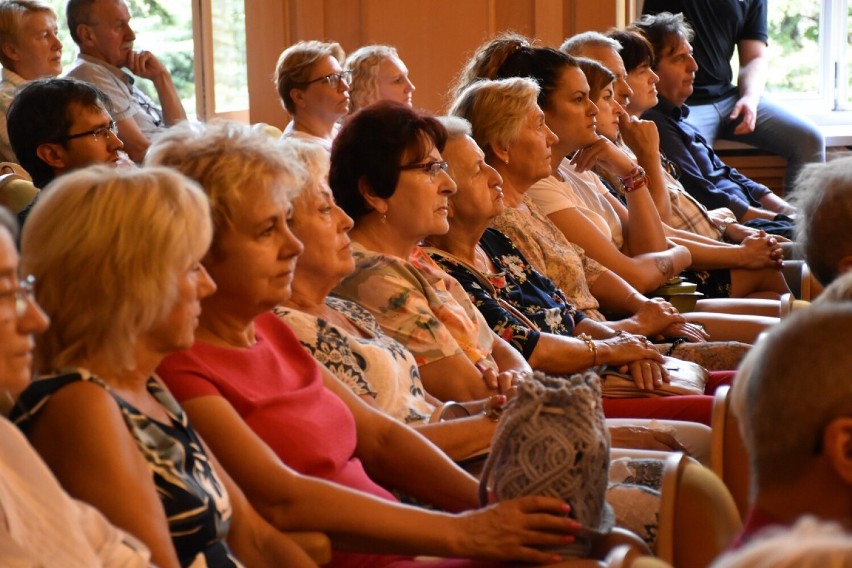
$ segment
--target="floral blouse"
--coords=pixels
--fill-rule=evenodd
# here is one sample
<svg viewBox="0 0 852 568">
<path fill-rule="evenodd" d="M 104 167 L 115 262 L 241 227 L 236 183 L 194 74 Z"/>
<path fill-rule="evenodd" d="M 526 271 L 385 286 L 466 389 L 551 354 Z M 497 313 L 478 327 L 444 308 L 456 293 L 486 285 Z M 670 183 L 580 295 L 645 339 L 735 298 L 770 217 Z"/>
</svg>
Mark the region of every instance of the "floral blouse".
<svg viewBox="0 0 852 568">
<path fill-rule="evenodd" d="M 428 421 L 435 408 L 426 400 L 417 365 L 413 355 L 401 344 L 384 333 L 373 316 L 355 302 L 335 297 L 326 297 L 326 305 L 346 317 L 349 322 L 361 331 L 362 335 L 351 334 L 347 329 L 308 313 L 282 306 L 274 309 L 275 314 L 292 329 L 305 349 L 357 395 L 368 395 L 375 399 L 381 409 L 398 420 L 409 424 Z"/>
<path fill-rule="evenodd" d="M 494 337 L 487 323 L 470 301 L 464 289 L 452 278 L 444 272 L 418 247 L 408 260 L 371 251 L 353 241 L 353 254 L 356 264 L 355 271 L 341 281 L 333 292 L 337 296 L 357 302 L 373 315 L 385 333 L 405 346 L 414 356 L 418 366 L 463 353 L 474 363 L 496 370 L 497 366 L 492 356 Z"/>
<path fill-rule="evenodd" d="M 487 229 L 480 240 L 480 244 L 499 272 L 483 275 L 493 288 L 493 292 L 484 286 L 472 267 L 433 249 L 428 251 L 434 260 L 463 286 L 477 307 L 497 334 L 510 343 L 528 359 L 531 355 L 542 331 L 560 335 L 574 336 L 574 328 L 585 316 L 577 312 L 550 280 L 538 273 L 527 261 L 511 240 L 495 229 Z"/>
<path fill-rule="evenodd" d="M 564 294 L 568 300 L 572 304 L 586 316 L 597 321 L 605 321 L 604 317 L 598 309 L 599 303 L 590 290 L 600 275 L 608 270 L 598 262 L 586 256 L 582 248 L 568 241 L 561 232 L 534 204 L 529 196 L 524 196 L 523 202 L 529 209 L 529 213 L 510 207 L 505 207 L 502 213 L 492 221 L 492 226 L 508 237 L 523 254 L 538 272 L 548 277 Z"/>
</svg>

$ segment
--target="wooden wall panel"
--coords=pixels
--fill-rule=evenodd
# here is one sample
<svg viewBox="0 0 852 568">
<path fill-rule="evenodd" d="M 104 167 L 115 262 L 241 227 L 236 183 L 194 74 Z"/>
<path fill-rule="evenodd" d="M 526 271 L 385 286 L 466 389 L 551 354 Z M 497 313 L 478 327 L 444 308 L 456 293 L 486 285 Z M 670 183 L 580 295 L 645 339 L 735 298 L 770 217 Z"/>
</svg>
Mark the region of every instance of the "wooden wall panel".
<svg viewBox="0 0 852 568">
<path fill-rule="evenodd" d="M 283 128 L 287 119 L 270 81 L 278 55 L 287 46 L 301 39 L 336 40 L 348 51 L 370 43 L 384 43 L 396 46 L 408 66 L 417 89 L 414 104 L 437 112 L 445 110 L 445 94 L 456 73 L 478 45 L 498 32 L 512 30 L 537 38 L 545 45 L 557 46 L 569 35 L 591 29 L 604 30 L 625 20 L 625 11 L 637 0 L 437 0 L 246 0 L 246 15 L 250 105 L 251 122 L 267 122 Z"/>
</svg>

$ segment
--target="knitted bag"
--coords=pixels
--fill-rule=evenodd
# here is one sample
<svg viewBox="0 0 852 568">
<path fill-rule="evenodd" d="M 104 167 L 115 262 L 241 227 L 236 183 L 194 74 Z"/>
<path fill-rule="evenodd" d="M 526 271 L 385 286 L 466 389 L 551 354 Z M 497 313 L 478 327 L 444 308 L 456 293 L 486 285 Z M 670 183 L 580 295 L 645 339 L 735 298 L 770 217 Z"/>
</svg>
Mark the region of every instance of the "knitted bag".
<svg viewBox="0 0 852 568">
<path fill-rule="evenodd" d="M 594 374 L 576 375 L 565 378 L 551 377 L 537 371 L 532 378 L 519 385 L 517 396 L 510 402 L 502 416 L 481 478 L 480 499 L 483 505 L 490 500 L 499 501 L 527 495 L 541 495 L 561 498 L 572 506 L 569 515 L 583 526 L 573 543 L 550 550 L 565 557 L 586 557 L 590 550 L 592 537 L 608 532 L 614 524 L 613 511 L 605 501 L 608 476 L 610 440 L 602 412 L 600 382 Z"/>
</svg>

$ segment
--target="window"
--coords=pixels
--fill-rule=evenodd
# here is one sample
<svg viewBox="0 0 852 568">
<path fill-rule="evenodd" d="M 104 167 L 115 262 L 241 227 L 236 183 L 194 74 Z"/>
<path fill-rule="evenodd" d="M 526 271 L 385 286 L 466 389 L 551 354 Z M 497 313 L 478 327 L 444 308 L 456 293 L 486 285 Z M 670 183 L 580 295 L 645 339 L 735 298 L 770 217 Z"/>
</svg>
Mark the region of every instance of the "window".
<svg viewBox="0 0 852 568">
<path fill-rule="evenodd" d="M 767 90 L 788 99 L 805 100 L 818 105 L 818 110 L 852 110 L 852 103 L 849 82 L 852 77 L 852 58 L 847 55 L 852 44 L 850 21 L 852 17 L 852 4 L 847 0 L 770 0 L 769 5 L 769 46 L 768 51 L 771 64 L 767 79 Z"/>
<path fill-rule="evenodd" d="M 248 95 L 245 58 L 245 21 L 244 0 L 190 0 L 126 0 L 132 17 L 131 25 L 136 34 L 135 49 L 151 51 L 169 70 L 188 116 L 207 119 L 218 115 L 242 120 L 248 117 Z M 76 58 L 77 48 L 70 36 L 65 15 L 65 0 L 49 0 L 57 13 L 60 37 L 63 41 L 63 66 L 68 67 Z M 150 81 L 140 80 L 135 84 L 157 101 L 156 91 Z"/>
</svg>

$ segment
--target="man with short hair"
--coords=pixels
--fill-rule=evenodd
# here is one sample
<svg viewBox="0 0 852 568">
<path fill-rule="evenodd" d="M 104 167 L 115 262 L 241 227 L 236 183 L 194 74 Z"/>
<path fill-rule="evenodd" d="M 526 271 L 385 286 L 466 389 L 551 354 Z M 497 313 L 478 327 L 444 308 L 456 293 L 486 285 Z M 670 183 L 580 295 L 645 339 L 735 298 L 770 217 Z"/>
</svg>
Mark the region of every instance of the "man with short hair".
<svg viewBox="0 0 852 568">
<path fill-rule="evenodd" d="M 645 112 L 641 117 L 656 122 L 659 131 L 661 148 L 667 157 L 680 168 L 682 185 L 709 210 L 727 206 L 741 222 L 760 219 L 775 222 L 766 231 L 787 236 L 792 235 L 792 222 L 788 216 L 795 214 L 795 209 L 767 187 L 748 178 L 722 162 L 699 131 L 686 120 L 690 109 L 685 103 L 692 92 L 697 65 L 693 57 L 690 43 L 693 33 L 681 14 L 662 13 L 652 16 L 646 15 L 630 26 L 643 33 L 654 48 L 654 70 L 660 79 L 657 87 L 659 101 L 657 106 Z"/>
<path fill-rule="evenodd" d="M 147 51 L 133 51 L 133 43 L 136 37 L 131 27 L 129 10 L 124 0 L 68 0 L 66 13 L 71 36 L 80 49 L 79 57 L 65 75 L 92 83 L 108 96 L 112 103 L 113 117 L 118 127 L 119 136 L 126 146 L 126 151 L 134 162 L 142 162 L 153 134 L 187 118 L 169 72 L 155 56 Z M 135 79 L 121 68 L 127 68 L 135 75 L 152 81 L 163 108 L 159 107 L 134 84 Z"/>
<path fill-rule="evenodd" d="M 691 110 L 689 120 L 712 146 L 718 138 L 746 143 L 784 157 L 788 163 L 785 187 L 788 191 L 805 163 L 825 161 L 825 141 L 820 131 L 812 122 L 763 96 L 765 77 L 769 64 L 767 52 L 768 34 L 768 0 L 645 0 L 642 13 L 655 14 L 665 12 L 680 13 L 696 32 L 692 45 L 698 66 L 693 91 L 687 100 Z M 739 65 L 735 85 L 731 63 L 735 46 Z"/>
<path fill-rule="evenodd" d="M 751 465 L 752 487 L 750 510 L 736 545 L 742 544 L 762 528 L 773 525 L 791 525 L 804 514 L 811 514 L 823 520 L 840 523 L 847 531 L 852 531 L 852 380 L 852 354 L 847 339 L 852 323 L 852 305 L 846 301 L 813 306 L 793 313 L 756 345 L 743 363 L 732 393 L 732 409 L 738 418 Z"/>
<path fill-rule="evenodd" d="M 57 37 L 58 31 L 55 13 L 49 4 L 42 0 L 1 0 L 0 5 L 0 63 L 2 63 L 2 80 L 0 80 L 0 160 L 13 162 L 17 161 L 9 142 L 6 126 L 6 112 L 18 90 L 29 81 L 44 77 L 56 77 L 61 71 L 62 42 Z"/>
<path fill-rule="evenodd" d="M 13 100 L 7 115 L 10 143 L 21 164 L 31 176 L 36 187 L 43 188 L 55 178 L 73 170 L 95 164 L 118 165 L 128 160 L 122 151 L 123 144 L 116 134 L 116 126 L 109 113 L 109 102 L 105 95 L 91 84 L 71 79 L 54 78 L 37 80 L 26 85 Z M 19 223 L 23 223 L 36 200 L 19 214 Z"/>
</svg>

